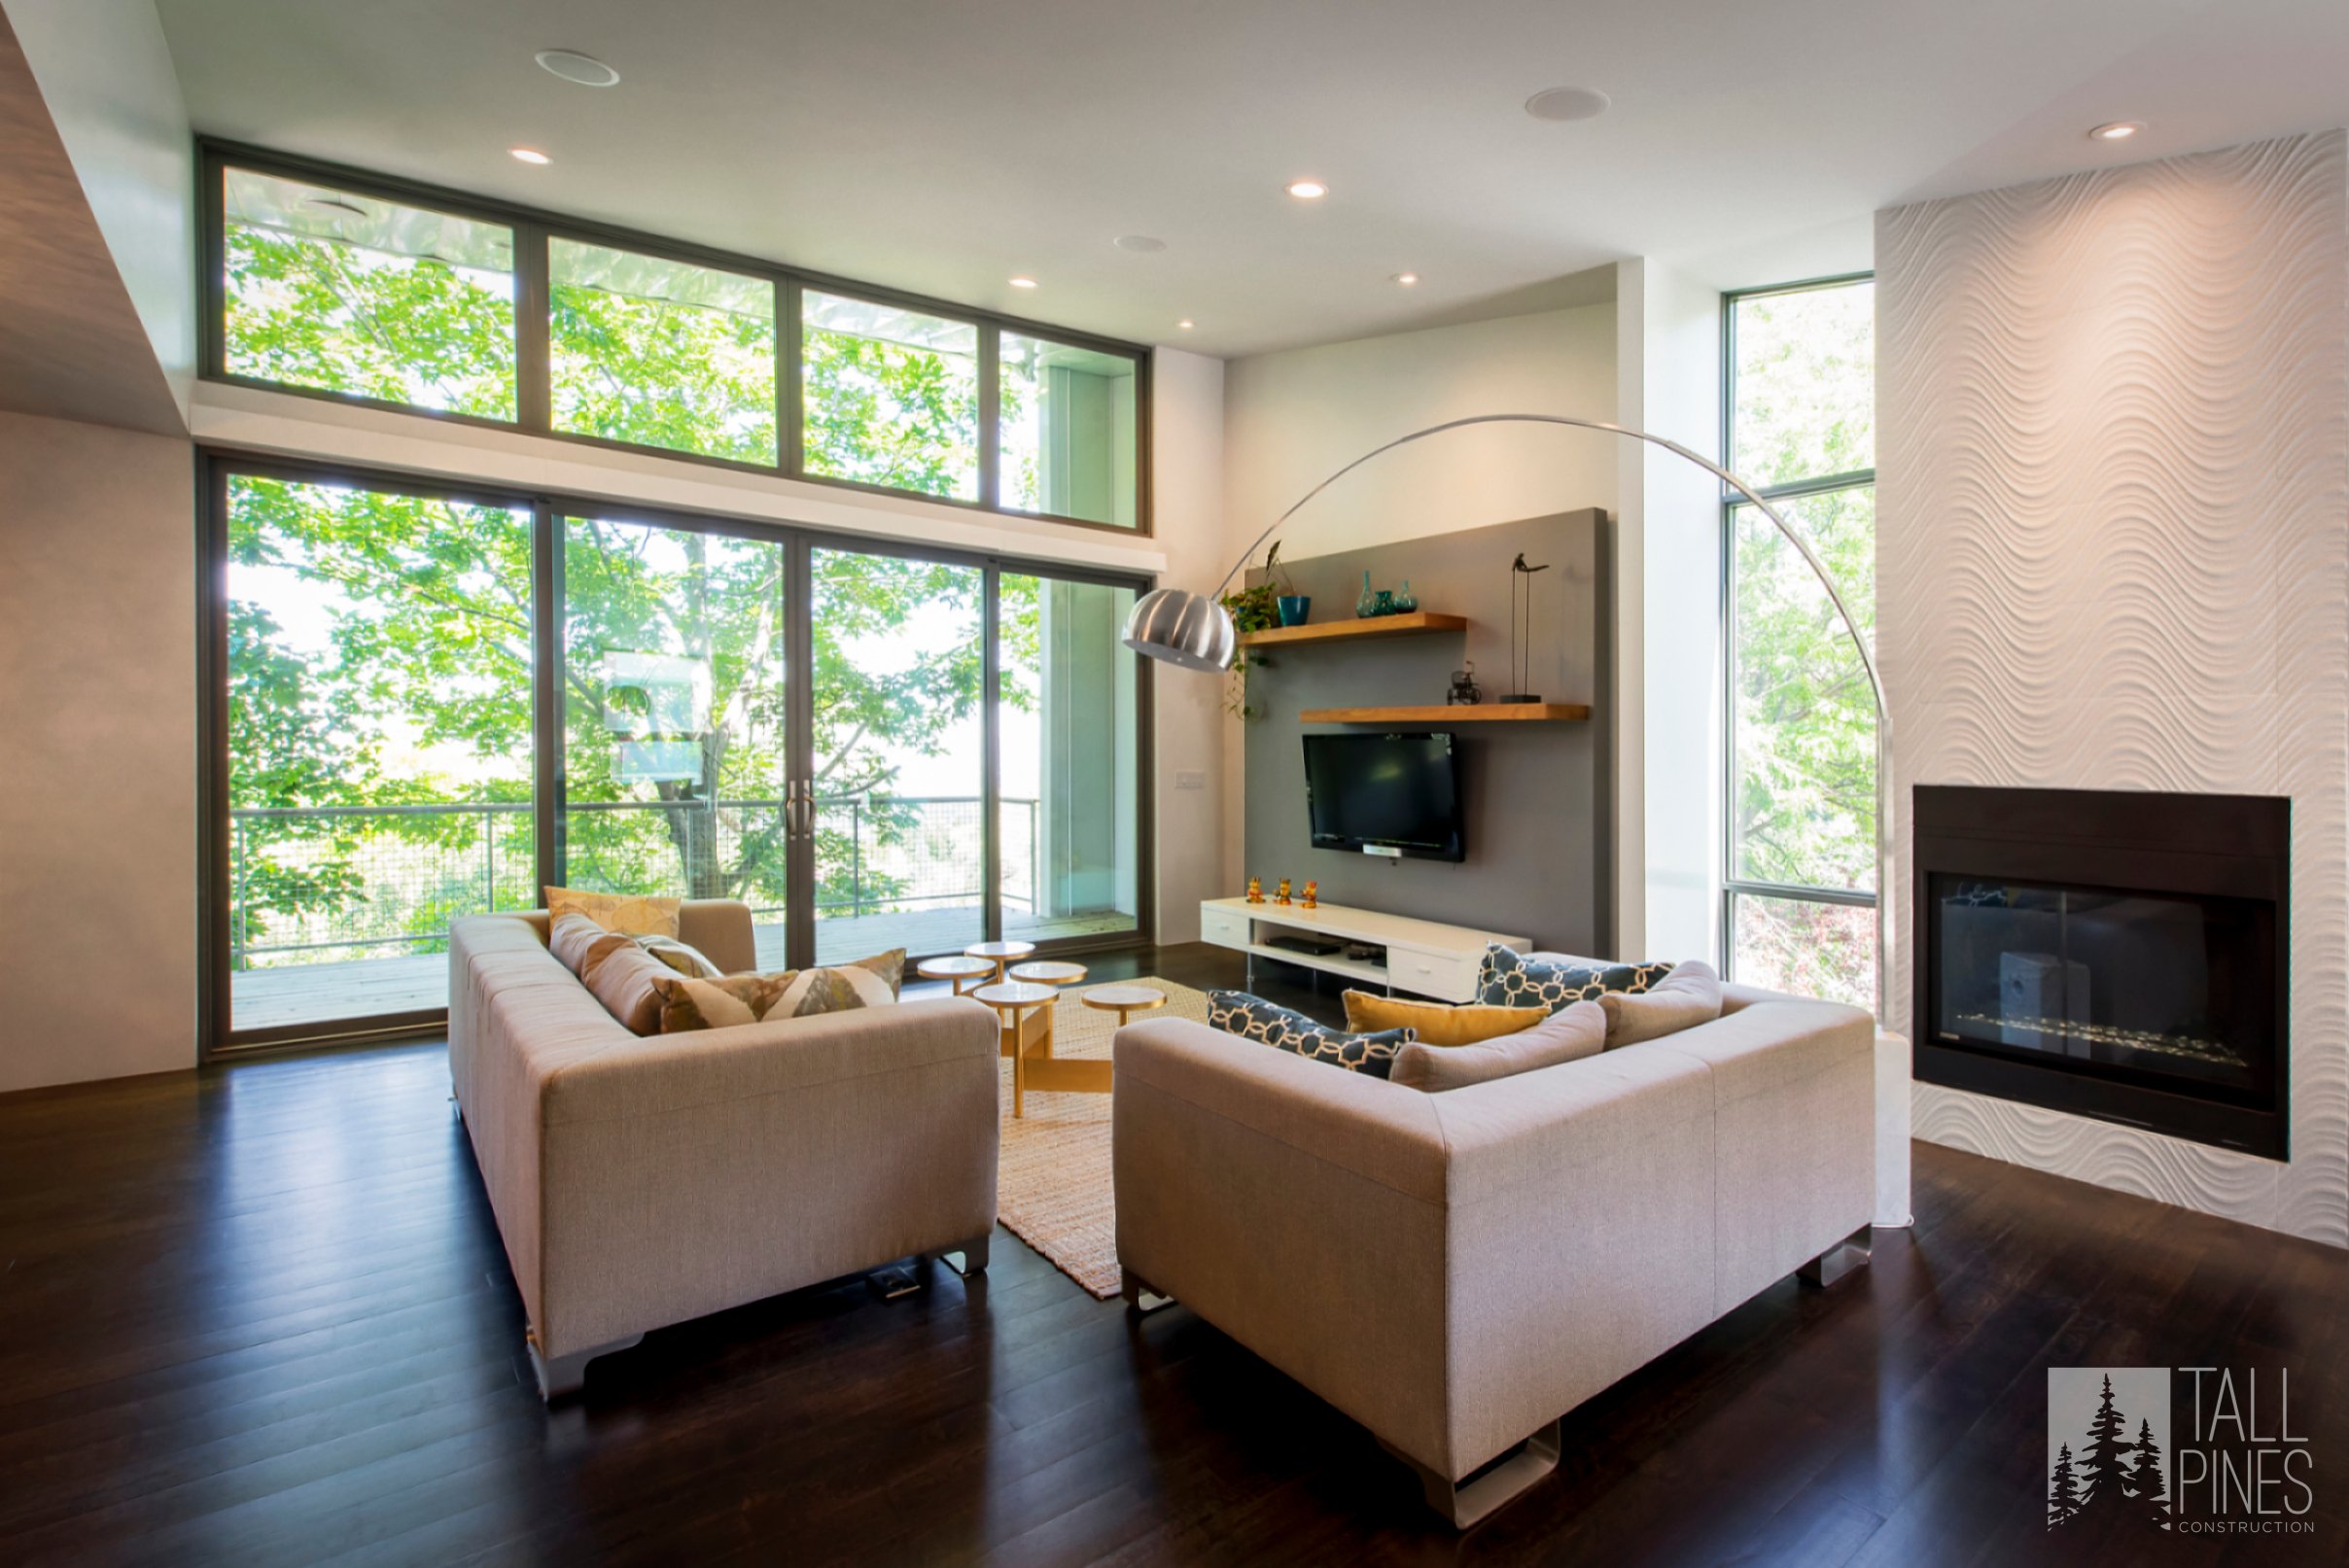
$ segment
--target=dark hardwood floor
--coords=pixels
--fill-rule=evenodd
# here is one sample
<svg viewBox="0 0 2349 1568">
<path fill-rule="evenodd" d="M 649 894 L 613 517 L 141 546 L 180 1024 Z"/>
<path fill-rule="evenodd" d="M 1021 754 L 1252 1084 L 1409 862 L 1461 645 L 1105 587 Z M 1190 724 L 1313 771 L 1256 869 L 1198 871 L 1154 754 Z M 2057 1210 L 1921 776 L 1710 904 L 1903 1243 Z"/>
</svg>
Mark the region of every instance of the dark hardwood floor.
<svg viewBox="0 0 2349 1568">
<path fill-rule="evenodd" d="M 2340 1561 L 2349 1536 L 2349 1255 L 1933 1147 L 1918 1146 L 1915 1230 L 1878 1236 L 1874 1267 L 1823 1294 L 1783 1282 L 1568 1416 L 1561 1473 L 1473 1534 L 1457 1538 L 1421 1510 L 1414 1481 L 1368 1436 L 1178 1306 L 1131 1325 L 1117 1303 L 1097 1303 L 1006 1234 L 983 1282 L 932 1271 L 926 1293 L 887 1303 L 851 1279 L 661 1332 L 595 1368 L 583 1402 L 543 1411 L 521 1356 L 522 1316 L 435 1044 L 344 1051 L 0 1098 L 0 1561 L 11 1563 L 1159 1563 L 1938 1564 Z M 2295 1423 L 2312 1437 L 2317 1507 L 2307 1535 L 2051 1541 L 2043 1531 L 2046 1369 L 2051 1365 L 2289 1367 Z M 1096 959 L 1096 976 L 1152 972 L 1198 985 L 1237 981 L 1231 956 L 1197 948 Z M 1259 972 L 1259 989 L 1328 1014 L 1337 998 Z"/>
</svg>

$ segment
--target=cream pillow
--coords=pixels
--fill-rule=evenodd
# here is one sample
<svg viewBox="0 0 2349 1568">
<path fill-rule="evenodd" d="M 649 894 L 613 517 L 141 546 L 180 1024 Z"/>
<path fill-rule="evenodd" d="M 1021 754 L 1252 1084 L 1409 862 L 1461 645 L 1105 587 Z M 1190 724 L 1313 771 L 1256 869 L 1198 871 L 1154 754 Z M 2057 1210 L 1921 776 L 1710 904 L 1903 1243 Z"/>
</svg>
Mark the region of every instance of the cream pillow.
<svg viewBox="0 0 2349 1568">
<path fill-rule="evenodd" d="M 1397 1028 L 1412 1028 L 1420 1043 L 1443 1047 L 1468 1045 L 1531 1028 L 1548 1015 L 1535 1009 L 1494 1005 L 1467 1004 L 1462 1005 L 1393 998 L 1350 989 L 1343 993 L 1349 1033 L 1370 1033 Z"/>
<path fill-rule="evenodd" d="M 716 963 L 698 950 L 675 938 L 656 934 L 639 934 L 628 939 L 668 967 L 684 976 L 697 979 L 717 979 L 725 973 Z"/>
<path fill-rule="evenodd" d="M 544 890 L 550 917 L 558 918 L 567 913 L 582 914 L 606 929 L 634 936 L 648 934 L 675 938 L 680 935 L 681 899 L 602 893 L 548 887 Z"/>
<path fill-rule="evenodd" d="M 1402 1046 L 1391 1073 L 1391 1082 L 1436 1094 L 1597 1055 L 1606 1044 L 1607 1016 L 1597 1003 L 1581 1000 L 1541 1018 L 1533 1027 L 1476 1044 L 1432 1047 L 1416 1042 Z"/>
<path fill-rule="evenodd" d="M 1606 993 L 1597 999 L 1606 1020 L 1605 1048 L 1610 1050 L 1665 1036 L 1719 1018 L 1723 1002 L 1721 982 L 1710 966 L 1697 959 L 1681 962 L 1645 993 Z"/>
<path fill-rule="evenodd" d="M 658 1032 L 666 1034 L 893 1004 L 897 998 L 905 953 L 902 949 L 851 964 L 703 979 L 664 972 L 650 981 L 657 996 Z"/>
</svg>

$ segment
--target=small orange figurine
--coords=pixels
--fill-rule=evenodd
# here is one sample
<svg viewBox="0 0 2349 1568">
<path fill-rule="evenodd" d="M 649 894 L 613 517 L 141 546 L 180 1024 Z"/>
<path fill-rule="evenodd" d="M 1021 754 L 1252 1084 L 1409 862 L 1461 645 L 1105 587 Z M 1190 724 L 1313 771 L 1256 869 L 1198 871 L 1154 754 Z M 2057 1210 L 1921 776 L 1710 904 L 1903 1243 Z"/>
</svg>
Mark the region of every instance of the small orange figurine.
<svg viewBox="0 0 2349 1568">
<path fill-rule="evenodd" d="M 1317 881 L 1310 880 L 1305 884 L 1300 906 L 1306 909 L 1317 909 Z"/>
<path fill-rule="evenodd" d="M 1262 904 L 1264 900 L 1260 877 L 1251 876 L 1247 879 L 1245 898 L 1249 904 Z"/>
<path fill-rule="evenodd" d="M 1288 905 L 1292 904 L 1291 891 L 1291 879 L 1281 878 L 1279 884 L 1275 901 L 1278 905 Z"/>
</svg>

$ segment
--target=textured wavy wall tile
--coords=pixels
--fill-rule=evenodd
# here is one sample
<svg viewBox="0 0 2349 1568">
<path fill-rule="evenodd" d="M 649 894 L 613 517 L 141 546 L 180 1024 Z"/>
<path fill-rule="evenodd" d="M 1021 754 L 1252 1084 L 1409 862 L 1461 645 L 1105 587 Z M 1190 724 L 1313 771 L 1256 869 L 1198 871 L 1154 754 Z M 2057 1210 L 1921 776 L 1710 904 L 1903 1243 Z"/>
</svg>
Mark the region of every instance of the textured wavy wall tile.
<svg viewBox="0 0 2349 1568">
<path fill-rule="evenodd" d="M 2296 803 L 2291 1006 L 2293 1159 L 2289 1167 L 2075 1117 L 1919 1085 L 1919 1135 L 2349 1246 L 2349 152 L 2331 131 L 1895 209 L 1878 215 L 1878 594 L 1881 660 L 1894 720 L 1896 788 L 1935 783 L 2290 793 Z M 1905 1028 L 1911 974 L 1906 815 L 1899 824 L 1892 1001 Z"/>
</svg>

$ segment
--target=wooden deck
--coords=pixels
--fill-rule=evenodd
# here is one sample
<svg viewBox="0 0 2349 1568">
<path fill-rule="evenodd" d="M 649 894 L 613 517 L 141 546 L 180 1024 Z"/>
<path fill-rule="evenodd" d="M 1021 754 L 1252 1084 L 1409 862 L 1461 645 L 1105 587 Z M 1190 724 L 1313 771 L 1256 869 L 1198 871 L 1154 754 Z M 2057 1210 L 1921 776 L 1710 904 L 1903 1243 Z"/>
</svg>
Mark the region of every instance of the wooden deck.
<svg viewBox="0 0 2349 1568">
<path fill-rule="evenodd" d="M 232 1025 L 237 1030 L 265 1029 L 442 1008 L 446 1007 L 446 955 L 438 955 L 256 968 L 232 975 Z M 819 962 L 844 962 L 901 947 L 916 957 L 955 952 L 983 939 L 979 908 L 968 906 L 908 913 L 825 919 L 816 927 Z M 1077 916 L 1041 920 L 1007 913 L 1003 926 L 1006 938 L 1039 941 L 1131 930 L 1132 918 L 1120 915 Z M 755 926 L 758 965 L 763 970 L 788 968 L 785 926 L 779 922 Z"/>
</svg>

